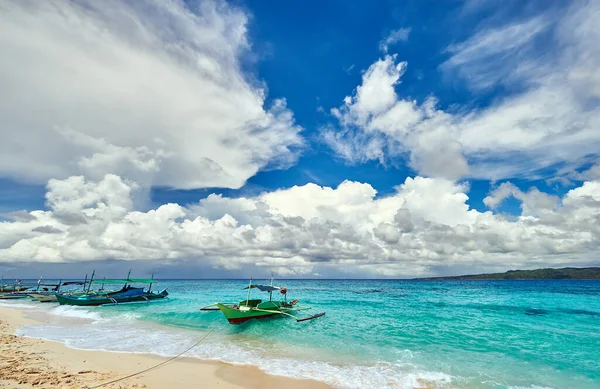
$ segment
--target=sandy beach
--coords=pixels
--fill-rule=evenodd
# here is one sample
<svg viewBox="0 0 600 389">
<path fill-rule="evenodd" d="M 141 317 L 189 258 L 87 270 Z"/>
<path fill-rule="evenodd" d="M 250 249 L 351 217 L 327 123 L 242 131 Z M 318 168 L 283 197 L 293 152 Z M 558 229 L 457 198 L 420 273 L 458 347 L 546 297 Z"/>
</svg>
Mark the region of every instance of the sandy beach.
<svg viewBox="0 0 600 389">
<path fill-rule="evenodd" d="M 113 380 L 138 372 L 168 359 L 152 355 L 79 350 L 69 348 L 60 343 L 37 339 L 16 336 L 15 331 L 19 326 L 34 323 L 21 309 L 0 307 L 0 384 L 0 388 L 20 389 L 31 388 L 93 388 Z M 138 388 L 159 389 L 176 387 L 182 389 L 203 387 L 207 389 L 214 388 L 226 389 L 255 388 L 273 389 L 280 388 L 298 389 L 302 388 L 317 389 L 331 388 L 323 383 L 313 380 L 299 380 L 270 375 L 253 366 L 242 366 L 183 357 L 150 371 L 118 382 L 103 386 L 103 388 Z"/>
</svg>

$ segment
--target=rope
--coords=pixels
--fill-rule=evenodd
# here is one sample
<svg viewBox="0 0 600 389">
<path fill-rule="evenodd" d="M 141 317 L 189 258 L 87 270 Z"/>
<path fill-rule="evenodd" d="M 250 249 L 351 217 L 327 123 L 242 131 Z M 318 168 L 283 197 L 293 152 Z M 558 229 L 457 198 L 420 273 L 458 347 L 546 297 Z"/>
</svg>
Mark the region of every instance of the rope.
<svg viewBox="0 0 600 389">
<path fill-rule="evenodd" d="M 121 378 L 110 381 L 91 387 L 85 387 L 88 389 L 94 389 L 103 387 L 110 384 L 125 380 L 144 373 L 162 366 L 180 357 L 200 344 L 215 328 L 217 323 L 216 323 L 209 329 L 210 330 L 201 337 L 197 342 L 182 352 L 175 356 L 162 362 L 143 370 L 129 375 Z"/>
</svg>

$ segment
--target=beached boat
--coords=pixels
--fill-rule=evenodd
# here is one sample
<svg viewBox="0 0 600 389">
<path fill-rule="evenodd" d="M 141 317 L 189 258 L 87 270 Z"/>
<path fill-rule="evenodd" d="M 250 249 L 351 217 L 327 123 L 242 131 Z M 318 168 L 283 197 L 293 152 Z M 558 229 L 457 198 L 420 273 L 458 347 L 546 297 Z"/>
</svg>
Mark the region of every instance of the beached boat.
<svg viewBox="0 0 600 389">
<path fill-rule="evenodd" d="M 57 302 L 56 295 L 60 293 L 61 287 L 68 286 L 79 286 L 83 285 L 83 291 L 76 291 L 72 290 L 61 294 L 71 296 L 85 294 L 85 288 L 88 283 L 86 274 L 86 277 L 84 281 L 63 281 L 61 280 L 57 283 L 46 283 L 42 282 L 42 278 L 38 281 L 37 288 L 31 292 L 27 292 L 28 296 L 38 301 L 43 303 L 50 302 Z M 52 289 L 48 289 L 49 286 Z"/>
<path fill-rule="evenodd" d="M 262 285 L 252 284 L 252 279 L 248 286 L 242 289 L 248 291 L 246 299 L 237 303 L 221 303 L 217 302 L 200 309 L 204 311 L 215 311 L 220 310 L 226 318 L 232 324 L 237 324 L 245 322 L 252 319 L 258 319 L 277 316 L 288 316 L 294 318 L 298 322 L 314 319 L 325 315 L 325 312 L 318 313 L 307 317 L 299 317 L 294 314 L 300 311 L 313 309 L 310 307 L 297 305 L 298 299 L 287 303 L 287 288 L 273 286 L 273 281 L 271 278 L 271 285 Z M 258 299 L 250 299 L 250 290 L 255 289 L 269 293 L 269 300 L 265 301 Z M 273 291 L 278 291 L 283 296 L 283 300 L 279 301 L 273 301 L 272 297 Z"/>
<path fill-rule="evenodd" d="M 3 293 L 5 294 L 0 294 L 0 300 L 18 299 L 22 299 L 28 297 L 27 294 L 15 293 Z"/>
<path fill-rule="evenodd" d="M 166 289 L 159 293 L 152 292 L 151 290 L 154 279 L 133 279 L 128 277 L 124 280 L 97 280 L 91 279 L 89 283 L 88 292 L 81 294 L 70 295 L 64 294 L 55 294 L 60 305 L 92 306 L 107 305 L 111 305 L 136 302 L 146 302 L 154 300 L 162 299 L 168 296 Z M 116 291 L 104 292 L 104 285 L 110 285 L 113 284 L 124 284 L 122 288 Z M 143 283 L 150 284 L 146 292 L 143 287 L 132 287 L 130 283 Z M 94 283 L 102 285 L 101 289 L 97 291 L 90 291 L 91 285 Z"/>
<path fill-rule="evenodd" d="M 23 285 L 21 280 L 15 280 L 14 284 L 10 284 L 0 285 L 0 293 L 15 293 L 22 292 L 26 290 L 31 288 L 31 286 Z M 0 284 L 3 280 L 3 277 L 1 281 L 0 279 Z"/>
</svg>

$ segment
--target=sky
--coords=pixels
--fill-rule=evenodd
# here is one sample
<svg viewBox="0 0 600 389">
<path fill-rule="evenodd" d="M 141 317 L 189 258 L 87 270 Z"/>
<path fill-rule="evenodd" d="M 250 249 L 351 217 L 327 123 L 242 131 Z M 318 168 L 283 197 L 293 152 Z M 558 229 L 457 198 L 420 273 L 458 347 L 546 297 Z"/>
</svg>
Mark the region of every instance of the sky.
<svg viewBox="0 0 600 389">
<path fill-rule="evenodd" d="M 8 0 L 0 3 L 0 275 L 7 277 L 78 277 L 95 269 L 109 278 L 132 269 L 136 277 L 155 273 L 158 278 L 238 278 L 275 276 L 281 278 L 404 278 L 600 264 L 600 25 L 600 2 L 462 0 L 293 2 L 140 0 L 136 1 L 49 0 L 44 2 Z"/>
</svg>

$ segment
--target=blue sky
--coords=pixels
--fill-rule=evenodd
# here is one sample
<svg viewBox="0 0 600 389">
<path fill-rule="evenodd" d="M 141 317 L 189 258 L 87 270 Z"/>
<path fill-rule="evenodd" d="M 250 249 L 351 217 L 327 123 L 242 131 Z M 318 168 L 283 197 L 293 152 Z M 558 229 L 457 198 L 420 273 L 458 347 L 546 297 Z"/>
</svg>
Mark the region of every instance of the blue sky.
<svg viewBox="0 0 600 389">
<path fill-rule="evenodd" d="M 599 53 L 593 42 L 599 31 L 592 20 L 599 7 L 585 2 L 476 0 L 381 2 L 171 2 L 146 1 L 133 5 L 110 1 L 102 7 L 86 1 L 72 3 L 56 0 L 50 6 L 32 5 L 0 10 L 6 31 L 0 49 L 12 54 L 4 69 L 6 109 L 0 112 L 4 120 L 5 158 L 0 161 L 0 212 L 8 238 L 1 247 L 12 266 L 27 263 L 140 260 L 146 264 L 159 260 L 187 261 L 214 274 L 232 275 L 255 263 L 259 272 L 280 271 L 282 276 L 401 276 L 455 273 L 469 268 L 485 270 L 593 263 L 597 255 L 595 229 L 583 225 L 584 236 L 570 237 L 553 229 L 556 217 L 574 217 L 570 196 L 594 197 L 600 141 L 597 128 L 600 77 L 594 71 Z M 184 250 L 173 234 L 189 223 L 211 223 L 213 229 L 226 215 L 235 218 L 239 235 L 247 225 L 256 233 L 291 216 L 351 229 L 362 237 L 294 243 L 276 239 L 270 247 L 290 247 L 288 251 L 263 248 L 257 241 L 246 242 L 236 266 L 228 267 L 227 241 L 217 250 Z M 181 207 L 165 218 L 177 223 L 155 239 L 169 249 L 150 252 L 147 245 L 130 243 L 149 226 L 139 225 L 118 239 L 106 235 L 139 212 L 150 218 L 163 204 Z M 548 248 L 545 242 L 479 242 L 478 223 L 511 229 L 510 224 L 539 239 L 551 229 L 558 239 L 579 243 Z M 471 244 L 492 247 L 478 252 L 448 238 L 447 247 L 431 251 L 422 233 L 469 226 Z M 93 232 L 103 237 L 99 243 L 72 223 L 116 204 L 127 211 Z M 368 208 L 399 202 L 361 225 L 340 209 L 355 202 L 355 193 Z M 86 41 L 62 29 L 58 11 L 87 21 L 87 26 L 72 26 Z M 431 204 L 410 203 L 410 193 L 438 191 Z M 410 229 L 403 228 L 395 216 L 401 208 L 408 208 Z M 63 234 L 64 243 L 56 247 L 42 231 Z M 253 219 L 261 204 L 267 204 L 269 218 Z M 311 195 L 320 200 L 294 208 L 291 204 Z M 45 50 L 44 36 L 54 37 L 54 55 Z M 375 250 L 354 255 L 353 241 Z M 119 188 L 125 198 L 115 200 L 105 188 Z M 81 245 L 80 251 L 65 253 L 64 244 Z M 337 187 L 349 181 L 357 184 L 345 193 Z M 373 271 L 380 258 L 385 258 L 385 271 Z M 487 264 L 475 258 L 493 256 Z M 498 229 L 498 239 L 510 239 Z M 336 200 L 327 200 L 330 187 Z M 33 26 L 26 33 L 18 25 Z M 340 211 L 333 217 L 326 207 Z"/>
<path fill-rule="evenodd" d="M 416 175 L 413 169 L 400 161 L 386 165 L 376 162 L 354 165 L 341 161 L 319 140 L 319 127 L 332 121 L 329 110 L 335 107 L 360 84 L 362 72 L 381 55 L 379 44 L 392 30 L 410 28 L 409 39 L 392 44 L 389 51 L 410 64 L 398 89 L 402 97 L 422 101 L 431 95 L 437 96 L 441 108 L 484 107 L 494 100 L 512 92 L 503 88 L 474 94 L 463 80 L 446 76 L 438 67 L 448 59 L 447 47 L 466 38 L 491 16 L 495 18 L 519 18 L 549 7 L 549 2 L 539 2 L 533 11 L 533 4 L 510 3 L 500 7 L 491 0 L 469 10 L 464 1 L 437 2 L 433 1 L 381 2 L 375 7 L 368 2 L 326 2 L 308 1 L 301 4 L 282 2 L 241 2 L 237 3 L 250 12 L 249 38 L 252 45 L 252 57 L 246 65 L 249 73 L 268 88 L 267 106 L 273 98 L 285 98 L 308 143 L 297 164 L 285 170 L 269 170 L 257 172 L 241 189 L 211 188 L 181 191 L 157 186 L 152 192 L 152 205 L 171 202 L 192 203 L 210 193 L 222 193 L 233 197 L 313 182 L 328 186 L 336 186 L 345 180 L 370 182 L 382 196 L 388 194 L 408 176 Z M 44 207 L 44 185 L 29 185 L 12 179 L 3 179 L 0 183 L 3 212 L 25 209 L 39 209 Z M 482 201 L 493 186 L 489 181 L 474 181 L 469 194 L 469 204 L 479 210 L 485 209 Z M 561 195 L 572 186 L 546 185 L 544 180 L 519 180 L 513 182 L 523 190 L 540 185 L 548 192 Z M 507 207 L 506 212 L 519 213 L 518 207 Z"/>
<path fill-rule="evenodd" d="M 380 195 L 387 195 L 408 176 L 415 176 L 415 171 L 401 161 L 384 165 L 377 162 L 350 165 L 339 159 L 319 140 L 319 128 L 332 121 L 329 110 L 335 107 L 360 84 L 362 74 L 381 53 L 379 43 L 392 31 L 404 28 L 410 29 L 409 39 L 390 45 L 390 53 L 397 53 L 400 59 L 408 62 L 409 66 L 398 89 L 402 97 L 422 101 L 435 94 L 442 109 L 460 109 L 466 107 L 485 107 L 495 100 L 516 91 L 501 87 L 475 93 L 469 89 L 466 81 L 445 75 L 439 68 L 450 56 L 446 47 L 467 38 L 492 16 L 498 24 L 504 19 L 522 18 L 553 6 L 560 9 L 560 2 L 540 2 L 528 4 L 513 2 L 500 5 L 493 1 L 484 1 L 477 6 L 460 1 L 393 1 L 381 2 L 374 6 L 368 2 L 326 2 L 308 1 L 301 4 L 282 2 L 238 2 L 252 14 L 249 34 L 255 58 L 248 68 L 267 86 L 269 98 L 285 98 L 297 121 L 304 129 L 304 135 L 309 144 L 296 165 L 288 169 L 262 171 L 249 178 L 246 185 L 239 190 L 225 190 L 175 191 L 168 188 L 154 188 L 152 199 L 156 205 L 168 202 L 191 203 L 209 193 L 224 193 L 230 197 L 314 182 L 321 185 L 336 186 L 345 180 L 352 180 L 371 183 Z M 482 201 L 492 188 L 503 181 L 476 180 L 471 182 L 468 204 L 482 212 L 486 208 Z M 561 196 L 574 185 L 548 185 L 544 179 L 532 180 L 519 179 L 512 182 L 525 191 L 531 186 L 542 188 L 547 192 Z M 518 204 L 508 200 L 501 210 L 514 214 L 521 213 Z"/>
</svg>

